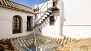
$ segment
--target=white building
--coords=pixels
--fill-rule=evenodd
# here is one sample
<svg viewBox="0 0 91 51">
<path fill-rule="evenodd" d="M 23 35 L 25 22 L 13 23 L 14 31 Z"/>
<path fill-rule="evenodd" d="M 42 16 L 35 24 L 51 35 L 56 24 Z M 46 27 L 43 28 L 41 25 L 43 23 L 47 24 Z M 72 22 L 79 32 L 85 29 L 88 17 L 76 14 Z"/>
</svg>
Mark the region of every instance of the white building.
<svg viewBox="0 0 91 51">
<path fill-rule="evenodd" d="M 67 37 L 71 37 L 70 39 L 71 41 L 71 38 L 76 38 L 72 40 L 72 41 L 76 39 L 81 38 L 91 37 L 91 22 L 90 24 L 91 20 L 91 16 L 90 18 L 91 14 L 90 15 L 91 11 L 91 1 L 89 0 L 46 0 L 46 2 L 38 5 L 38 7 L 35 7 L 34 9 L 28 7 L 11 1 L 7 0 L 0 0 L 0 39 L 4 38 L 8 38 L 22 36 L 26 35 L 25 37 L 19 37 L 21 38 L 17 40 L 21 40 L 26 43 L 28 42 L 28 43 L 30 42 L 30 44 L 27 45 L 31 45 L 31 42 L 30 40 L 32 40 L 33 45 L 35 45 L 34 48 L 38 46 L 41 50 L 38 51 L 42 51 L 46 49 L 49 50 L 53 51 L 53 50 L 50 49 L 54 49 L 54 50 L 55 51 L 55 49 L 59 44 L 61 45 L 60 46 L 65 44 L 69 40 L 67 40 L 68 38 Z M 59 38 L 62 38 L 62 36 L 68 36 L 62 39 L 62 43 L 61 44 L 60 43 L 58 39 L 57 42 L 59 42 L 59 43 L 57 43 L 43 36 L 44 35 Z M 21 44 L 17 45 L 23 50 L 20 51 L 24 50 L 24 48 L 19 46 Z M 20 43 L 19 42 L 20 41 L 14 40 L 18 42 L 16 43 L 16 44 Z M 39 34 L 34 34 L 36 32 Z M 33 34 L 31 34 L 32 32 L 33 30 Z M 24 46 L 23 42 L 22 45 Z M 36 8 L 38 9 L 36 10 L 35 8 Z M 28 33 L 30 35 L 27 35 Z M 41 35 L 42 33 L 43 35 Z M 55 38 L 54 39 L 55 41 Z"/>
<path fill-rule="evenodd" d="M 34 26 L 34 22 L 33 24 L 35 18 L 35 14 L 33 10 L 33 9 L 28 7 L 14 2 L 7 0 L 0 0 L 0 39 L 5 38 L 10 38 L 14 37 L 23 36 L 29 34 L 30 34 L 31 30 L 30 29 Z"/>
<path fill-rule="evenodd" d="M 90 37 L 91 35 L 90 30 L 91 27 L 90 18 L 91 20 L 90 15 L 91 17 L 90 13 L 91 9 L 90 11 L 91 6 L 90 2 L 91 2 L 90 0 L 84 1 L 86 0 L 68 0 L 70 1 L 66 0 L 53 0 L 56 1 L 53 5 L 53 1 L 51 0 L 46 1 L 46 2 L 39 5 L 38 4 L 39 8 L 39 11 L 36 11 L 39 13 L 36 15 L 35 14 L 33 9 L 22 5 L 8 0 L 0 0 L 0 39 L 3 38 L 7 38 L 21 36 L 29 34 L 32 31 L 28 31 L 32 29 L 29 28 L 31 28 L 35 25 L 34 24 L 33 22 L 37 22 L 37 24 L 38 25 L 40 25 L 38 23 L 40 23 L 41 26 L 38 26 L 37 26 L 42 33 L 44 35 L 46 35 L 56 37 L 61 37 L 60 35 L 62 34 L 69 37 L 75 38 L 79 39 L 77 38 L 81 38 Z M 17 25 L 16 23 L 15 27 L 13 25 L 14 21 L 13 23 L 14 19 L 16 19 L 17 21 L 16 20 Z M 18 24 L 18 17 L 20 20 L 19 22 L 21 22 L 19 26 L 17 24 Z M 46 22 L 48 24 L 45 24 L 45 21 L 44 23 L 43 20 L 44 19 L 48 20 Z M 49 11 L 48 12 L 46 11 L 51 9 L 54 9 L 54 11 Z M 31 25 L 30 23 L 28 24 L 27 22 L 31 22 Z M 12 29 L 16 28 L 16 30 L 14 30 Z M 40 19 L 39 22 L 38 22 L 38 19 Z M 43 22 L 43 23 L 42 22 L 41 24 L 41 20 Z M 35 17 L 35 15 L 36 16 L 36 20 Z M 42 19 L 39 18 L 42 17 Z M 49 14 L 48 16 L 46 15 Z M 17 18 L 13 18 L 16 17 L 17 17 Z M 48 13 L 50 12 L 50 14 Z M 43 26 L 44 24 L 44 28 Z M 40 27 L 42 26 L 42 28 Z M 52 18 L 49 18 L 50 17 Z"/>
<path fill-rule="evenodd" d="M 91 29 L 91 13 L 90 15 L 91 11 L 91 2 L 90 4 L 91 0 L 55 0 L 57 1 L 57 5 L 55 6 L 59 9 L 54 11 L 53 12 L 53 13 L 55 20 L 53 25 L 50 25 L 50 23 L 45 26 L 42 30 L 42 34 L 51 36 L 56 37 L 60 37 L 58 36 L 62 34 L 67 36 L 69 37 L 76 38 L 76 39 L 81 38 L 91 37 L 91 31 L 90 33 Z M 40 4 L 39 6 L 40 10 L 38 11 L 43 13 L 39 14 L 39 18 L 38 16 L 39 19 L 41 14 L 41 17 L 44 13 L 45 14 L 45 13 L 42 12 L 48 10 L 46 9 L 54 6 L 53 5 L 51 2 L 54 2 L 51 0 L 45 3 Z M 43 16 L 45 17 L 47 16 Z"/>
</svg>

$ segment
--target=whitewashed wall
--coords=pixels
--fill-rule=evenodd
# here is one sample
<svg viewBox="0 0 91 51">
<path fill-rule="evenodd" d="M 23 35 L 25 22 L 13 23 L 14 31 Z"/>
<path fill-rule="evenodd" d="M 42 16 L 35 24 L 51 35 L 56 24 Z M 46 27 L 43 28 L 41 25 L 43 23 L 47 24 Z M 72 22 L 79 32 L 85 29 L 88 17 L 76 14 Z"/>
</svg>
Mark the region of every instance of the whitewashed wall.
<svg viewBox="0 0 91 51">
<path fill-rule="evenodd" d="M 65 20 L 63 22 L 63 27 L 62 31 L 63 29 L 63 34 L 70 37 L 76 38 L 79 39 L 77 38 L 82 38 L 91 37 L 91 0 L 63 0 L 64 6 L 64 16 Z"/>
<path fill-rule="evenodd" d="M 48 35 L 48 36 L 57 37 L 59 38 L 59 37 L 62 37 L 60 35 L 61 34 L 61 31 L 60 31 L 61 30 L 61 17 L 62 15 L 61 14 L 62 14 L 62 9 L 61 9 L 61 12 L 60 12 L 60 10 L 57 10 L 53 12 L 54 15 L 55 16 L 55 23 L 54 23 L 54 26 L 50 26 L 49 23 L 42 29 L 42 33 L 43 35 Z M 39 5 L 39 8 L 41 8 L 41 9 L 39 10 L 39 12 L 42 12 L 47 10 L 47 6 L 49 8 L 52 7 L 52 3 L 53 1 L 51 0 L 47 2 L 45 4 L 43 3 Z M 63 6 L 62 5 L 60 5 L 60 2 L 58 1 L 59 4 L 57 4 L 57 7 L 60 9 L 60 7 L 63 8 Z M 44 14 L 42 13 L 38 15 L 38 18 L 40 18 Z M 44 6 L 41 8 L 42 5 Z M 48 4 L 47 4 L 48 3 Z M 44 5 L 43 4 L 44 4 Z M 44 9 L 43 8 L 44 8 Z M 61 13 L 61 14 L 60 14 Z M 49 20 L 49 19 L 48 20 Z"/>
<path fill-rule="evenodd" d="M 58 5 L 61 5 L 57 7 L 61 8 L 59 9 L 61 10 L 57 11 L 54 12 L 56 21 L 54 26 L 49 26 L 49 24 L 44 28 L 43 28 L 42 32 L 44 35 L 48 35 L 56 37 L 59 37 L 60 34 L 63 34 L 69 37 L 76 38 L 76 39 L 81 38 L 91 37 L 91 0 L 58 0 L 60 1 Z M 38 5 L 41 7 L 42 4 Z M 43 9 L 46 10 L 46 9 L 47 8 Z M 51 2 L 50 0 L 49 2 Z M 50 4 L 49 6 L 51 6 Z"/>
<path fill-rule="evenodd" d="M 36 15 L 23 12 L 17 11 L 16 11 L 4 8 L 1 8 L 0 6 L 0 39 L 3 38 L 7 38 L 21 36 L 26 35 L 30 33 L 30 32 L 25 31 L 27 30 L 27 16 L 33 16 L 33 20 L 35 16 Z M 12 34 L 12 24 L 13 16 L 15 16 L 16 15 L 20 15 L 21 16 L 23 21 L 22 24 L 22 33 L 16 34 Z"/>
</svg>

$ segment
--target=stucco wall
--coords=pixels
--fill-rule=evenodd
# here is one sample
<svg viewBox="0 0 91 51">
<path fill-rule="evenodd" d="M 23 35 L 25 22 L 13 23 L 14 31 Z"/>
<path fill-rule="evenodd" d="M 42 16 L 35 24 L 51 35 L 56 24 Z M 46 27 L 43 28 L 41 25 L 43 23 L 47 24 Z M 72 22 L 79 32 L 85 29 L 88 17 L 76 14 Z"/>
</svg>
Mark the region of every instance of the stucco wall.
<svg viewBox="0 0 91 51">
<path fill-rule="evenodd" d="M 63 16 L 61 15 L 62 13 L 60 14 L 60 10 L 55 10 L 55 11 L 53 11 L 54 17 L 55 18 L 54 26 L 49 25 L 49 21 L 48 22 L 48 24 L 42 29 L 42 33 L 43 35 L 48 35 L 48 36 L 57 37 L 59 38 L 60 37 L 61 31 L 60 31 L 61 30 L 61 16 Z M 42 12 L 42 13 L 39 14 L 38 16 L 39 19 L 43 15 L 43 11 L 47 11 L 47 8 L 53 7 L 52 4 L 53 1 L 50 0 L 50 1 L 46 2 L 45 4 L 43 3 L 39 5 L 39 8 L 42 8 L 39 10 L 39 12 Z M 57 6 L 60 9 L 60 7 L 62 8 L 62 5 L 60 5 L 59 1 L 58 2 L 59 4 L 57 4 Z M 46 15 L 44 17 L 46 17 Z M 49 3 L 47 4 L 47 3 Z M 49 18 L 48 19 L 49 20 Z M 44 4 L 44 5 L 43 5 Z M 43 6 L 43 7 L 42 7 Z M 61 10 L 62 11 L 62 10 Z"/>
<path fill-rule="evenodd" d="M 91 37 L 91 2 L 90 4 L 91 0 L 60 0 L 59 4 L 57 4 L 61 6 L 57 6 L 60 8 L 59 12 L 57 11 L 54 12 L 55 17 L 56 21 L 54 26 L 49 26 L 49 23 L 44 29 L 43 27 L 42 33 L 45 35 L 56 36 L 57 37 L 61 34 L 63 34 L 69 37 L 76 38 L 76 39 L 81 38 Z M 39 5 L 40 6 L 43 4 Z M 51 6 L 50 4 L 49 6 Z"/>
<path fill-rule="evenodd" d="M 62 31 L 63 29 L 63 34 L 67 36 L 73 37 L 74 38 L 78 38 L 76 39 L 81 38 L 85 37 L 83 38 L 87 37 L 91 37 L 91 0 L 63 0 L 64 6 L 64 15 L 65 21 L 64 19 L 62 26 L 63 24 L 63 28 Z"/>
<path fill-rule="evenodd" d="M 25 31 L 27 30 L 27 16 L 33 16 L 33 20 L 35 16 L 36 15 L 23 12 L 17 11 L 16 11 L 8 9 L 2 8 L 0 6 L 0 39 L 3 38 L 7 38 L 21 36 L 26 35 L 30 33 L 30 32 Z M 12 34 L 12 24 L 13 16 L 15 16 L 16 15 L 20 15 L 21 16 L 23 21 L 22 22 L 22 33 L 16 34 Z"/>
</svg>

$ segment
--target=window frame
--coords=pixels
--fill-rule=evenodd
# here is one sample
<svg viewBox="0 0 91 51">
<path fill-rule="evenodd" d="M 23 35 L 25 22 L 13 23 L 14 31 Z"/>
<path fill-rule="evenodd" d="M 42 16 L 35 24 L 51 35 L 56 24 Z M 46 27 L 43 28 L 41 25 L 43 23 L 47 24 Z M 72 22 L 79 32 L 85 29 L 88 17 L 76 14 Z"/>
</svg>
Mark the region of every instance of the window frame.
<svg viewBox="0 0 91 51">
<path fill-rule="evenodd" d="M 32 31 L 33 21 L 33 16 L 27 16 L 27 30 L 25 31 L 29 32 L 27 31 Z"/>
<path fill-rule="evenodd" d="M 15 15 L 13 18 L 12 27 L 13 25 L 12 30 L 12 32 L 13 34 L 22 33 L 22 17 L 18 15 Z M 14 21 L 14 19 L 15 19 L 15 20 Z M 19 20 L 18 21 L 18 19 L 19 19 Z"/>
<path fill-rule="evenodd" d="M 49 24 L 50 26 L 54 26 L 54 22 L 55 20 L 54 16 L 50 16 L 49 19 Z"/>
<path fill-rule="evenodd" d="M 57 0 L 54 0 L 53 3 L 53 7 L 56 7 L 57 5 Z"/>
</svg>

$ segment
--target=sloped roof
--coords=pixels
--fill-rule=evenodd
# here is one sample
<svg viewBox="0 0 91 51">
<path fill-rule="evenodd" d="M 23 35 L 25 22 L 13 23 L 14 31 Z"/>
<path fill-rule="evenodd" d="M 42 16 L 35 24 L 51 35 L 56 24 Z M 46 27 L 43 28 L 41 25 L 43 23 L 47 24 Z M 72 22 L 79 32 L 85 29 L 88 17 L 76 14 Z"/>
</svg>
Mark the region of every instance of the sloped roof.
<svg viewBox="0 0 91 51">
<path fill-rule="evenodd" d="M 0 7 L 8 8 L 11 9 L 24 12 L 31 13 L 35 13 L 33 9 L 29 7 L 19 4 L 9 0 L 0 0 Z"/>
<path fill-rule="evenodd" d="M 55 51 L 57 47 L 62 46 L 62 45 L 56 42 L 51 39 L 47 38 L 47 36 L 39 35 L 41 34 L 35 34 L 37 35 L 36 38 L 37 46 L 38 46 L 49 51 Z M 56 39 L 56 38 L 55 37 L 55 39 Z"/>
<path fill-rule="evenodd" d="M 23 46 L 33 45 L 34 44 L 46 50 L 48 50 L 48 51 L 55 51 L 60 48 L 59 47 L 61 47 L 65 44 L 75 41 L 75 39 L 69 37 L 65 37 L 63 39 L 60 38 L 60 39 L 59 38 L 54 38 L 49 36 L 45 36 L 40 34 L 36 34 L 34 35 L 33 33 L 32 34 L 27 35 L 23 37 L 19 37 L 19 38 L 17 38 L 17 40 L 13 40 L 16 41 L 17 43 L 14 44 L 19 44 L 20 43 L 21 45 L 23 45 Z M 35 36 L 36 36 L 36 40 L 35 40 Z M 18 42 L 17 40 L 19 40 Z M 22 41 L 21 43 L 20 41 Z M 34 42 L 36 42 L 35 44 Z M 23 43 L 24 42 L 24 43 Z M 23 44 L 22 43 L 23 43 Z M 25 44 L 24 44 L 25 43 Z M 22 47 L 21 48 L 22 48 Z"/>
<path fill-rule="evenodd" d="M 60 49 L 59 51 L 91 51 L 91 37 L 87 38 L 82 38 L 75 41 L 71 43 L 65 45 L 61 48 Z"/>
<path fill-rule="evenodd" d="M 46 36 L 47 38 L 53 40 L 53 41 L 63 45 L 71 42 L 76 40 L 76 39 L 68 37 L 64 37 L 63 39 L 59 38 L 49 37 L 51 36 Z"/>
<path fill-rule="evenodd" d="M 56 51 L 60 47 L 64 46 L 66 44 L 70 43 L 71 42 L 75 41 L 76 39 L 73 38 L 70 38 L 70 37 L 65 37 L 62 40 L 61 38 L 54 38 L 54 37 L 50 37 L 50 36 L 43 36 L 43 35 L 37 34 L 38 35 L 36 39 L 37 39 L 37 45 L 42 47 L 46 49 L 51 49 L 55 51 L 55 48 L 56 48 Z M 49 40 L 51 40 L 50 42 Z M 48 40 L 49 42 L 47 42 Z M 54 47 L 56 47 L 54 48 Z M 54 43 L 53 43 L 54 42 Z M 54 48 L 54 49 L 53 48 Z"/>
</svg>

